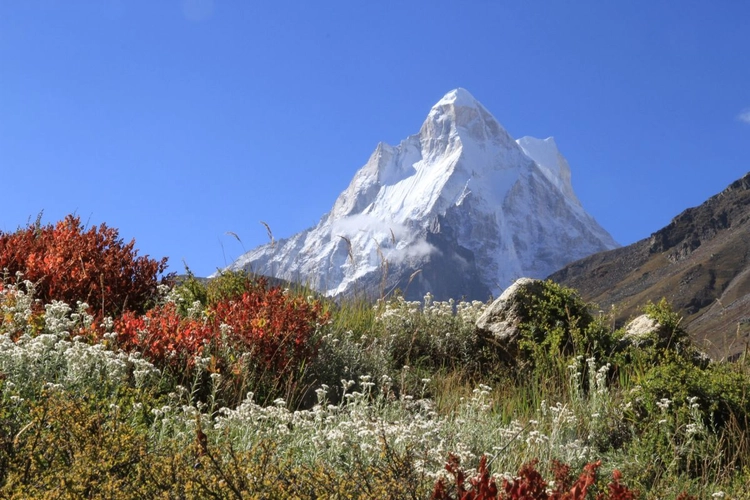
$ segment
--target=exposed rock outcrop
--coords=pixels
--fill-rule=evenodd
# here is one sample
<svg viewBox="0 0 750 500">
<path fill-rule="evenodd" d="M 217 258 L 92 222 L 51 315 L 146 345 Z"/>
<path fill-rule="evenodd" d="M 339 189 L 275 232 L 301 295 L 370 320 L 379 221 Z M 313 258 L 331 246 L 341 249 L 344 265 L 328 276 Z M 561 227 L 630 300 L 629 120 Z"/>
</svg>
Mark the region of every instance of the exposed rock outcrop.
<svg viewBox="0 0 750 500">
<path fill-rule="evenodd" d="M 518 344 L 522 333 L 521 324 L 529 319 L 526 314 L 530 306 L 531 297 L 542 294 L 544 289 L 544 281 L 527 278 L 522 278 L 517 280 L 503 292 L 501 296 L 493 302 L 477 320 L 476 325 L 479 332 L 491 338 L 492 342 L 510 362 L 516 359 L 519 351 Z"/>
<path fill-rule="evenodd" d="M 549 279 L 579 291 L 585 300 L 597 303 L 604 309 L 616 305 L 619 324 L 632 317 L 649 301 L 657 302 L 664 296 L 685 319 L 682 324 L 698 345 L 714 359 L 732 358 L 745 350 L 750 341 L 750 330 L 741 328 L 744 322 L 750 321 L 750 172 L 698 207 L 690 208 L 674 218 L 670 224 L 647 238 L 626 247 L 593 255 L 570 264 L 551 275 Z"/>
</svg>

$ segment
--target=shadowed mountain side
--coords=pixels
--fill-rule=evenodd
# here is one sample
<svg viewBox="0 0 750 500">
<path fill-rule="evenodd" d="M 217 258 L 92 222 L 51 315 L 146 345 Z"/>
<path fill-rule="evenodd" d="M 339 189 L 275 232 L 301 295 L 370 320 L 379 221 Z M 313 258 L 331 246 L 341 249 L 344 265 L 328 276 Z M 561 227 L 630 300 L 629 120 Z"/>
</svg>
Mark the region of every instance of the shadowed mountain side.
<svg viewBox="0 0 750 500">
<path fill-rule="evenodd" d="M 599 253 L 577 261 L 552 274 L 549 278 L 558 283 L 577 289 L 585 299 L 599 304 L 601 308 L 617 307 L 617 318 L 621 321 L 633 316 L 648 300 L 657 301 L 665 296 L 684 317 L 687 329 L 712 358 L 718 359 L 735 357 L 745 350 L 750 340 L 750 172 L 701 205 L 684 211 L 667 226 L 647 238 L 626 247 Z"/>
</svg>

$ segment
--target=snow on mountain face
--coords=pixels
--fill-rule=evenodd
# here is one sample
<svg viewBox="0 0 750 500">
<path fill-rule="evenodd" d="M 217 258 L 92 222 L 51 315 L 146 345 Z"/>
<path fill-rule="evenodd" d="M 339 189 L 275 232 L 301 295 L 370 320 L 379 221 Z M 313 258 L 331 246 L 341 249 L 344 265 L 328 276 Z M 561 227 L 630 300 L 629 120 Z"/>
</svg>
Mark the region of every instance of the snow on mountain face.
<svg viewBox="0 0 750 500">
<path fill-rule="evenodd" d="M 524 153 L 535 161 L 547 178 L 552 183 L 565 194 L 567 198 L 579 205 L 581 205 L 573 191 L 571 183 L 571 174 L 569 165 L 558 149 L 553 137 L 548 138 L 543 140 L 527 136 L 516 141 L 522 149 Z"/>
<path fill-rule="evenodd" d="M 495 119 L 466 89 L 452 90 L 432 107 L 418 134 L 406 138 L 396 147 L 381 143 L 318 225 L 272 245 L 263 245 L 241 256 L 230 269 L 248 268 L 254 272 L 306 283 L 329 295 L 353 294 L 378 295 L 399 286 L 409 298 L 419 298 L 430 290 L 438 299 L 464 297 L 486 300 L 490 294 L 497 295 L 518 276 L 543 277 L 574 260 L 618 245 L 583 209 L 571 188 L 569 167 L 552 138 L 543 140 L 525 137 L 516 142 Z"/>
</svg>

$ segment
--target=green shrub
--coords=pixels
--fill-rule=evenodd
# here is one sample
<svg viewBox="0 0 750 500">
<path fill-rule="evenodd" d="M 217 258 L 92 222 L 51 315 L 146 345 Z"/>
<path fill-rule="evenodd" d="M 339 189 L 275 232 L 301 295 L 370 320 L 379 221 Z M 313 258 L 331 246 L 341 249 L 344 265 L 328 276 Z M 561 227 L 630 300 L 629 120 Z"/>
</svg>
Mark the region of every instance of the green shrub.
<svg viewBox="0 0 750 500">
<path fill-rule="evenodd" d="M 177 304 L 179 312 L 185 317 L 197 313 L 196 307 L 201 310 L 207 307 L 214 306 L 220 302 L 234 300 L 240 298 L 244 293 L 253 289 L 259 279 L 265 279 L 253 275 L 244 270 L 235 271 L 231 270 L 220 271 L 217 277 L 206 279 L 197 279 L 190 270 L 186 268 L 186 276 L 175 286 L 170 295 L 170 299 Z"/>
<path fill-rule="evenodd" d="M 655 413 L 657 409 L 656 402 L 669 398 L 677 408 L 689 405 L 688 401 L 694 397 L 704 417 L 704 424 L 719 429 L 723 428 L 733 419 L 746 423 L 750 417 L 750 379 L 732 364 L 720 363 L 713 363 L 703 368 L 678 356 L 666 354 L 661 363 L 648 371 L 640 382 L 642 388 L 641 403 L 644 410 L 650 413 Z"/>
<path fill-rule="evenodd" d="M 571 358 L 585 359 L 593 358 L 602 363 L 612 362 L 616 349 L 616 336 L 603 316 L 593 317 L 589 311 L 590 305 L 585 302 L 575 290 L 560 285 L 548 280 L 543 283 L 543 289 L 541 295 L 529 294 L 521 304 L 527 309 L 520 312 L 521 316 L 528 319 L 522 323 L 522 337 L 519 343 L 521 351 L 521 368 L 530 365 L 537 371 L 544 373 L 559 373 L 566 368 Z"/>
<path fill-rule="evenodd" d="M 631 470 L 630 474 L 641 476 L 646 483 L 664 475 L 681 475 L 706 483 L 725 479 L 728 470 L 740 470 L 748 465 L 750 410 L 750 379 L 734 365 L 715 363 L 702 367 L 672 351 L 662 354 L 661 362 L 647 370 L 638 380 L 639 384 L 627 393 L 628 418 L 632 423 L 633 440 L 626 447 L 628 454 L 648 457 L 648 467 L 639 471 Z"/>
<path fill-rule="evenodd" d="M 190 270 L 186 269 L 186 277 L 181 280 L 175 285 L 170 294 L 169 299 L 174 302 L 177 306 L 179 313 L 184 316 L 189 316 L 195 313 L 196 303 L 202 310 L 208 303 L 208 295 L 207 286 L 203 281 L 196 278 Z"/>
<path fill-rule="evenodd" d="M 206 298 L 205 305 L 214 305 L 220 302 L 239 298 L 244 293 L 252 289 L 255 279 L 251 274 L 244 270 L 236 271 L 226 270 L 228 271 L 221 271 L 218 276 L 211 279 L 206 286 Z"/>
<path fill-rule="evenodd" d="M 58 389 L 44 390 L 33 403 L 22 427 L 12 436 L 5 436 L 0 447 L 0 463 L 4 464 L 0 478 L 0 495 L 4 498 L 121 498 L 137 480 L 137 471 L 148 451 L 148 437 L 143 427 L 134 426 L 130 417 L 134 407 L 117 404 L 128 400 L 101 399 L 90 393 L 77 395 Z"/>
<path fill-rule="evenodd" d="M 680 354 L 686 357 L 695 357 L 697 351 L 692 342 L 686 330 L 681 327 L 682 317 L 674 311 L 672 305 L 663 297 L 658 303 L 648 302 L 644 308 L 644 313 L 659 323 L 662 328 L 662 334 L 657 338 L 653 338 L 651 343 L 653 346 L 652 351 L 672 351 Z"/>
<path fill-rule="evenodd" d="M 390 379 L 393 372 L 390 367 L 386 352 L 378 338 L 372 335 L 357 334 L 350 330 L 343 333 L 335 328 L 326 327 L 321 338 L 316 358 L 311 362 L 305 375 L 306 385 L 312 389 L 325 385 L 331 388 L 328 396 L 332 403 L 338 403 L 343 395 L 341 380 L 358 380 L 363 376 L 369 376 L 374 380 L 381 381 Z M 305 406 L 310 406 L 313 394 L 309 391 Z"/>
</svg>

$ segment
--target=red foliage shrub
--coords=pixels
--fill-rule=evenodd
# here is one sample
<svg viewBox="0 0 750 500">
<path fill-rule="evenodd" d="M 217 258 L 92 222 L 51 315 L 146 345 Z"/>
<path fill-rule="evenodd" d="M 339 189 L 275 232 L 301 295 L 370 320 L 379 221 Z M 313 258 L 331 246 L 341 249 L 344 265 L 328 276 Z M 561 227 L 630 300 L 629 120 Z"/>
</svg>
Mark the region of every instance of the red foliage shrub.
<svg viewBox="0 0 750 500">
<path fill-rule="evenodd" d="M 486 456 L 481 457 L 479 467 L 476 477 L 469 479 L 470 489 L 466 489 L 466 479 L 464 471 L 460 468 L 460 460 L 456 455 L 450 454 L 445 468 L 455 478 L 455 496 L 449 495 L 444 481 L 440 480 L 436 482 L 431 499 L 436 500 L 446 500 L 454 498 L 462 500 L 469 500 L 492 499 L 498 498 L 498 489 L 486 466 Z"/>
<path fill-rule="evenodd" d="M 503 478 L 503 496 L 498 498 L 520 499 L 539 500 L 551 498 L 546 491 L 547 484 L 543 479 L 541 475 L 535 468 L 538 461 L 535 460 L 530 463 L 523 465 L 519 471 L 517 478 L 511 482 Z"/>
<path fill-rule="evenodd" d="M 618 469 L 613 472 L 613 479 L 608 485 L 609 498 L 615 500 L 634 500 L 637 498 L 637 494 L 626 487 L 620 484 L 620 482 L 622 475 Z"/>
<path fill-rule="evenodd" d="M 214 328 L 202 321 L 183 317 L 177 312 L 177 307 L 172 302 L 152 309 L 143 316 L 138 315 L 132 312 L 126 312 L 115 320 L 114 329 L 118 334 L 118 341 L 123 349 L 129 351 L 136 350 L 140 352 L 148 359 L 162 366 L 171 366 L 179 369 L 185 366 L 192 367 L 195 355 L 201 355 L 206 345 L 210 343 L 215 336 Z"/>
<path fill-rule="evenodd" d="M 268 288 L 265 279 L 260 279 L 251 285 L 249 289 L 236 300 L 222 300 L 212 307 L 212 317 L 216 331 L 222 323 L 232 328 L 229 340 L 235 348 L 242 352 L 249 352 L 260 369 L 281 375 L 293 370 L 303 362 L 313 357 L 317 351 L 317 345 L 310 341 L 317 324 L 327 322 L 330 314 L 322 312 L 322 305 L 319 301 L 309 302 L 302 296 L 286 293 L 279 287 Z"/>
<path fill-rule="evenodd" d="M 571 476 L 572 472 L 570 465 L 564 463 L 553 459 L 551 462 L 551 467 L 553 474 L 555 483 L 558 489 L 566 490 L 570 489 L 572 480 Z"/>
<path fill-rule="evenodd" d="M 144 317 L 127 312 L 115 321 L 114 329 L 118 334 L 118 341 L 125 350 L 139 350 L 151 361 L 163 366 L 171 366 L 179 371 L 190 372 L 195 355 L 203 354 L 207 345 L 211 346 L 212 363 L 211 370 L 238 373 L 249 368 L 235 366 L 242 361 L 241 354 L 248 353 L 253 373 L 270 374 L 277 379 L 292 373 L 316 354 L 317 347 L 312 338 L 318 324 L 326 323 L 330 314 L 323 311 L 320 301 L 310 302 L 300 296 L 286 293 L 278 287 L 268 288 L 265 281 L 261 279 L 248 286 L 248 290 L 235 300 L 225 299 L 207 308 L 202 319 L 184 318 L 173 303 L 153 308 Z"/>
<path fill-rule="evenodd" d="M 597 483 L 596 471 L 602 465 L 600 461 L 587 464 L 577 480 L 571 485 L 570 466 L 558 462 L 553 462 L 553 472 L 555 476 L 555 486 L 553 490 L 548 489 L 548 485 L 536 469 L 537 460 L 522 466 L 515 481 L 503 480 L 502 488 L 499 488 L 487 469 L 486 456 L 481 457 L 477 474 L 467 481 L 472 486 L 468 489 L 466 476 L 460 466 L 458 457 L 451 454 L 445 468 L 454 478 L 455 484 L 453 488 L 456 492 L 449 492 L 449 488 L 443 479 L 436 481 L 431 500 L 585 500 L 589 494 L 589 489 Z M 635 500 L 637 493 L 620 484 L 621 476 L 620 471 L 614 471 L 612 480 L 607 486 L 608 492 L 596 494 L 596 500 Z"/>
<path fill-rule="evenodd" d="M 685 492 L 681 492 L 676 498 L 675 500 L 697 500 L 697 498 L 688 494 Z"/>
<path fill-rule="evenodd" d="M 79 217 L 70 215 L 55 225 L 32 224 L 13 233 L 0 233 L 0 271 L 7 270 L 9 282 L 15 282 L 17 272 L 23 273 L 23 279 L 36 283 L 36 296 L 46 303 L 57 299 L 73 305 L 79 300 L 85 301 L 96 311 L 105 314 L 113 314 L 128 310 L 143 312 L 154 297 L 159 283 L 157 276 L 165 270 L 167 259 L 156 261 L 144 256 L 138 256 L 134 240 L 126 244 L 119 237 L 118 231 L 103 224 L 86 229 L 82 226 Z M 170 275 L 161 281 L 172 280 Z"/>
</svg>

